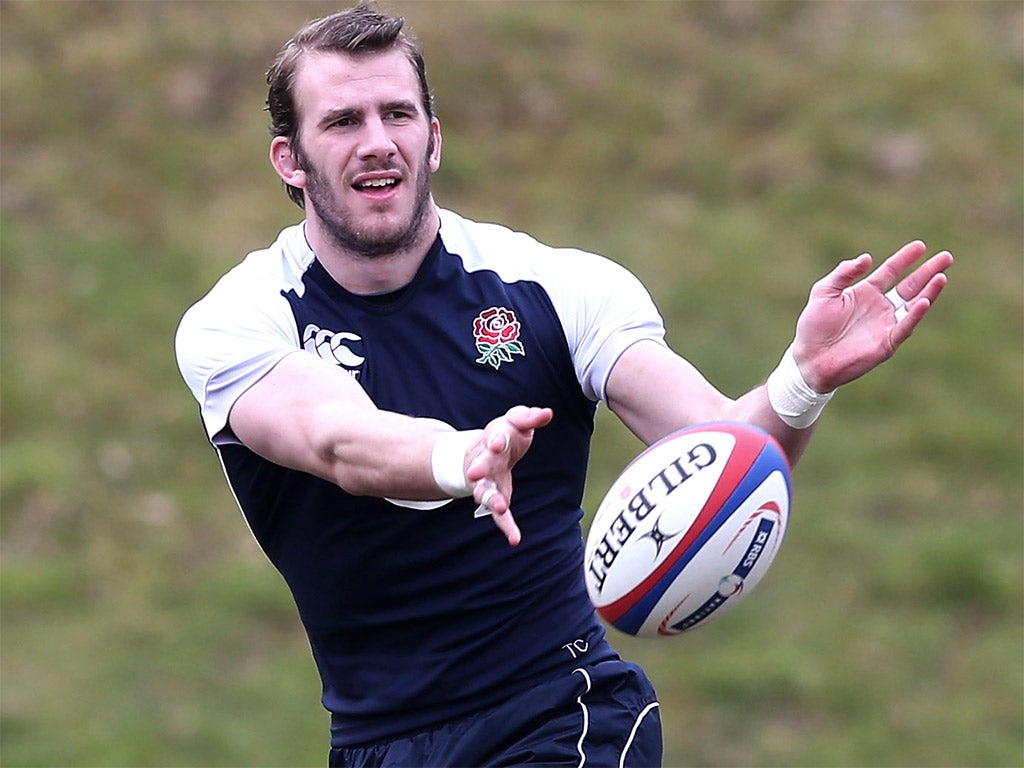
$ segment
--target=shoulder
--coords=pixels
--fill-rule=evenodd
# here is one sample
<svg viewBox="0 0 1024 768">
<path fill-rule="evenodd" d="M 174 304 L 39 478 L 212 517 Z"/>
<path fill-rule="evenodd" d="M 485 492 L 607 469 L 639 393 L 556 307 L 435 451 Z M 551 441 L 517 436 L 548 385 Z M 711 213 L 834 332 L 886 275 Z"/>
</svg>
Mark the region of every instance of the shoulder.
<svg viewBox="0 0 1024 768">
<path fill-rule="evenodd" d="M 314 259 L 313 253 L 306 242 L 302 225 L 298 224 L 284 229 L 273 243 L 265 248 L 250 252 L 245 258 L 221 277 L 202 301 L 212 301 L 238 299 L 267 291 L 278 291 L 293 288 L 302 290 L 302 277 Z"/>
<path fill-rule="evenodd" d="M 529 281 L 541 287 L 555 305 L 564 322 L 570 317 L 580 318 L 584 325 L 611 311 L 629 314 L 640 312 L 649 313 L 654 309 L 650 294 L 640 280 L 627 268 L 605 256 L 574 248 L 548 246 L 530 235 L 501 225 L 475 222 L 450 211 L 440 210 L 442 243 L 448 253 L 460 259 L 466 272 L 493 271 L 506 283 Z"/>
<path fill-rule="evenodd" d="M 543 283 L 566 278 L 578 283 L 611 279 L 628 272 L 624 267 L 603 256 L 575 248 L 557 247 L 544 244 L 531 235 L 499 224 L 476 222 L 451 211 L 440 209 L 441 238 L 446 250 L 461 259 L 467 271 L 490 270 L 497 272 L 505 281 L 532 280 Z"/>
<path fill-rule="evenodd" d="M 191 306 L 183 316 L 181 327 L 185 329 L 197 324 L 206 325 L 212 317 L 224 323 L 239 319 L 239 313 L 248 311 L 265 312 L 272 309 L 283 292 L 290 290 L 303 291 L 302 277 L 315 257 L 306 243 L 301 224 L 284 229 L 269 247 L 252 252 L 222 276 L 205 295 Z"/>
<path fill-rule="evenodd" d="M 220 278 L 208 292 L 184 312 L 175 333 L 175 349 L 180 368 L 194 390 L 204 387 L 207 379 L 218 371 L 231 367 L 236 360 L 263 357 L 271 351 L 275 354 L 298 345 L 297 333 L 285 293 L 290 290 L 303 291 L 302 276 L 313 258 L 305 242 L 301 224 L 284 230 L 268 248 L 252 252 Z"/>
</svg>

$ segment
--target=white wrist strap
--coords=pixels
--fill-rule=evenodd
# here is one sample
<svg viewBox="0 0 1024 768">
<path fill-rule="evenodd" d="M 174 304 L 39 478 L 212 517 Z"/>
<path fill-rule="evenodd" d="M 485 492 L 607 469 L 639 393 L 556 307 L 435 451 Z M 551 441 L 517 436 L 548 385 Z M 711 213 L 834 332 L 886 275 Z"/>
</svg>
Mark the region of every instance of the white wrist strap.
<svg viewBox="0 0 1024 768">
<path fill-rule="evenodd" d="M 454 499 L 473 495 L 473 486 L 465 476 L 465 462 L 467 449 L 479 440 L 480 430 L 472 431 L 447 431 L 439 433 L 432 448 L 431 463 L 434 481 L 443 492 Z"/>
<path fill-rule="evenodd" d="M 805 429 L 814 423 L 827 403 L 831 400 L 835 391 L 823 394 L 815 391 L 807 384 L 800 371 L 790 346 L 784 354 L 778 366 L 769 376 L 766 383 L 767 395 L 772 408 L 783 422 L 796 429 Z"/>
</svg>

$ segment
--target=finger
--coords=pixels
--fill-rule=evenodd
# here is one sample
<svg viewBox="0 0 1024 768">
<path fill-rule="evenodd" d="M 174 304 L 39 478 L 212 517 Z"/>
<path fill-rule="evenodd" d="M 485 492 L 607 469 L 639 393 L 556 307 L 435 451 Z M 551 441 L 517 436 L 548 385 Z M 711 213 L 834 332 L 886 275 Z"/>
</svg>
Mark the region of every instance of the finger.
<svg viewBox="0 0 1024 768">
<path fill-rule="evenodd" d="M 482 517 L 490 514 L 503 512 L 507 510 L 508 506 L 507 500 L 498 487 L 497 483 L 492 479 L 488 478 L 479 482 L 474 490 L 474 498 L 478 503 L 478 507 L 475 513 L 475 517 Z"/>
<path fill-rule="evenodd" d="M 926 244 L 919 240 L 915 240 L 904 245 L 888 258 L 868 277 L 867 282 L 879 290 L 884 292 L 896 283 L 909 266 L 919 259 L 927 250 Z M 905 298 L 909 295 L 906 288 L 901 285 L 900 295 Z"/>
<path fill-rule="evenodd" d="M 511 441 L 509 434 L 505 432 L 500 432 L 492 435 L 488 440 L 488 447 L 493 453 L 502 454 L 509 452 Z"/>
<path fill-rule="evenodd" d="M 479 517 L 491 515 L 498 529 L 505 534 L 510 546 L 517 546 L 521 540 L 521 532 L 517 525 L 506 500 L 498 490 L 496 484 L 489 480 L 480 484 L 481 493 L 479 500 L 479 505 L 474 516 Z"/>
<path fill-rule="evenodd" d="M 500 531 L 505 534 L 507 540 L 510 546 L 515 547 L 521 542 L 522 536 L 521 532 L 513 517 L 510 509 L 500 513 L 495 512 L 492 517 Z"/>
<path fill-rule="evenodd" d="M 931 257 L 895 286 L 906 304 L 918 297 L 934 299 L 937 293 L 933 294 L 925 293 L 929 290 L 935 290 L 936 286 L 933 282 L 934 278 L 943 274 L 951 266 L 953 259 L 951 254 L 946 250 Z M 942 290 L 940 285 L 937 290 Z M 942 285 L 946 284 L 943 279 Z"/>
<path fill-rule="evenodd" d="M 841 262 L 828 274 L 819 280 L 812 288 L 812 295 L 818 295 L 828 297 L 840 294 L 847 288 L 851 286 L 864 276 L 870 269 L 873 260 L 870 254 L 864 253 L 854 259 L 845 260 Z"/>
<path fill-rule="evenodd" d="M 883 295 L 893 305 L 896 324 L 902 323 L 910 313 L 909 306 L 915 299 L 924 298 L 930 303 L 924 307 L 924 313 L 946 284 L 945 270 L 953 263 L 952 255 L 946 250 L 935 255 L 916 268 L 913 272 Z M 912 330 L 915 320 L 908 330 Z M 917 319 L 923 316 L 923 312 Z"/>
<path fill-rule="evenodd" d="M 498 492 L 496 486 L 491 482 L 483 493 L 480 500 L 480 506 L 492 512 L 491 503 L 493 498 Z"/>
<path fill-rule="evenodd" d="M 893 349 L 897 348 L 910 337 L 918 324 L 930 308 L 931 304 L 927 299 L 921 299 L 908 304 L 903 311 L 903 317 L 898 320 L 890 332 L 890 339 Z"/>
<path fill-rule="evenodd" d="M 511 452 L 511 436 L 506 432 L 496 432 L 484 439 L 484 450 L 477 454 L 471 461 L 466 470 L 466 477 L 471 481 L 477 481 L 481 480 L 494 472 L 498 466 L 509 468 L 510 462 L 508 458 L 500 459 Z"/>
<path fill-rule="evenodd" d="M 506 418 L 510 424 L 518 429 L 526 431 L 539 428 L 547 425 L 553 419 L 553 410 L 550 408 L 545 408 L 521 406 L 515 406 L 506 413 Z"/>
<path fill-rule="evenodd" d="M 918 324 L 922 320 L 941 293 L 947 283 L 947 277 L 943 272 L 935 275 L 922 290 L 919 296 L 906 304 L 904 316 L 893 326 L 890 337 L 894 348 L 897 347 L 909 338 Z"/>
<path fill-rule="evenodd" d="M 942 269 L 931 276 L 923 289 L 919 292 L 918 297 L 928 299 L 928 301 L 933 303 L 938 297 L 948 283 L 948 278 L 945 273 L 945 269 L 952 264 L 952 255 L 945 252 L 936 256 L 935 260 L 945 264 Z M 946 259 L 941 259 L 944 255 Z"/>
</svg>

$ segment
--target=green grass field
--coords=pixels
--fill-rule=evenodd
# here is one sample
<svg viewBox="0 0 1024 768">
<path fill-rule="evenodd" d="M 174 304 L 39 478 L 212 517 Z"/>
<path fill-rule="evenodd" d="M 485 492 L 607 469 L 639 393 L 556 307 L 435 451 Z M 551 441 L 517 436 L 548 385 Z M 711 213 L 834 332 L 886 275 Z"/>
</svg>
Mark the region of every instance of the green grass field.
<svg viewBox="0 0 1024 768">
<path fill-rule="evenodd" d="M 780 556 L 753 598 L 719 622 L 671 641 L 617 641 L 624 654 L 644 664 L 660 688 L 668 766 L 1021 766 L 1024 762 L 1022 395 L 1024 216 L 1024 7 L 1018 2 L 400 2 L 385 7 L 405 13 L 423 41 L 445 133 L 444 160 L 434 186 L 439 203 L 481 220 L 499 220 L 550 242 L 596 250 L 627 264 L 649 285 L 667 320 L 670 341 L 728 394 L 738 395 L 767 375 L 786 346 L 810 285 L 837 261 L 867 250 L 881 257 L 917 237 L 958 256 L 943 300 L 896 359 L 837 395 L 795 477 L 795 514 Z M 130 2 L 3 0 L 0 4 L 0 275 L 2 335 L 2 579 L 0 583 L 0 763 L 5 766 L 289 766 L 326 764 L 327 723 L 309 650 L 286 589 L 249 537 L 174 365 L 172 339 L 178 317 L 223 271 L 299 217 L 268 165 L 263 74 L 277 47 L 304 21 L 338 6 L 304 2 Z M 588 511 L 640 445 L 602 411 L 586 499 Z"/>
</svg>

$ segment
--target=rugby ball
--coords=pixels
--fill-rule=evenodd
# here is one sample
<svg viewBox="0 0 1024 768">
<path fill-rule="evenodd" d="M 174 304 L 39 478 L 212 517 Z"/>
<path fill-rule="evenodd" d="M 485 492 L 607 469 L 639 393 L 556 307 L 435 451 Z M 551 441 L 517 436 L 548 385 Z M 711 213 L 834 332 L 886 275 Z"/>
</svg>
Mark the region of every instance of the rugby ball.
<svg viewBox="0 0 1024 768">
<path fill-rule="evenodd" d="M 736 422 L 711 422 L 682 429 L 649 446 L 625 468 L 606 494 L 594 516 L 586 539 L 584 571 L 588 593 L 600 616 L 617 629 L 630 635 L 658 637 L 679 634 L 706 624 L 734 608 L 758 584 L 776 556 L 786 529 L 790 510 L 791 478 L 787 458 L 773 437 L 753 426 Z"/>
</svg>

